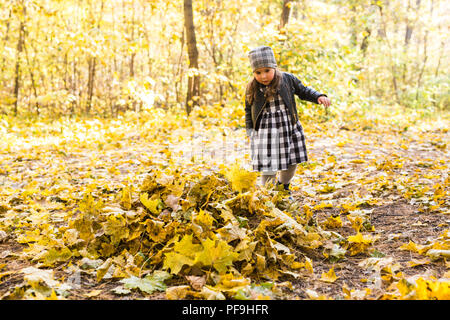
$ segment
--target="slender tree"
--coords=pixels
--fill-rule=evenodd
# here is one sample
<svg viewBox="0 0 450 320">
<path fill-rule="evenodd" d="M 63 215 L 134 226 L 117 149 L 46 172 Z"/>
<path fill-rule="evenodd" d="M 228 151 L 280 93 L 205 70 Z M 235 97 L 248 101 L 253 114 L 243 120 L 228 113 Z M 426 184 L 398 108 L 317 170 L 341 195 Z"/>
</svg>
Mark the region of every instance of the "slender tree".
<svg viewBox="0 0 450 320">
<path fill-rule="evenodd" d="M 391 45 L 389 40 L 387 36 L 387 31 L 385 18 L 383 10 L 383 5 L 379 3 L 377 3 L 377 4 L 379 11 L 381 23 L 382 34 L 384 35 L 383 39 L 384 39 L 388 47 L 388 51 L 387 51 L 389 59 L 391 71 L 392 81 L 394 94 L 396 99 L 397 103 L 401 104 L 401 102 L 400 98 L 397 77 L 397 72 L 394 60 L 393 53 L 393 46 Z"/>
<path fill-rule="evenodd" d="M 198 69 L 198 53 L 196 39 L 194 22 L 193 21 L 193 17 L 192 0 L 184 0 L 184 20 L 186 33 L 186 37 L 189 60 L 189 69 Z M 188 73 L 188 83 L 186 101 L 186 110 L 188 115 L 190 114 L 192 105 L 198 105 L 199 88 L 200 80 L 197 72 L 192 73 Z"/>
<path fill-rule="evenodd" d="M 91 56 L 88 61 L 88 99 L 86 109 L 86 113 L 89 114 L 91 109 L 92 103 L 93 93 L 94 89 L 95 77 L 97 63 L 97 59 L 95 56 Z M 100 30 L 100 23 L 102 16 L 104 5 L 104 1 L 102 0 L 101 3 L 100 16 L 97 22 L 97 29 Z M 93 22 L 95 20 L 93 16 L 93 7 L 91 10 L 92 15 L 91 18 Z"/>
<path fill-rule="evenodd" d="M 282 11 L 279 28 L 281 29 L 282 28 L 288 23 L 291 10 L 291 6 L 292 2 L 291 0 L 283 0 L 283 4 Z"/>
<path fill-rule="evenodd" d="M 7 17 L 6 23 L 6 27 L 3 44 L 2 46 L 4 47 L 8 44 L 9 38 L 10 23 L 12 15 L 12 8 L 9 8 L 8 19 Z M 3 73 L 5 72 L 5 56 L 3 56 L 1 66 L 0 72 Z"/>
<path fill-rule="evenodd" d="M 22 9 L 22 15 L 20 18 L 19 33 L 19 37 L 17 45 L 16 54 L 15 76 L 14 87 L 14 95 L 15 99 L 14 104 L 14 115 L 17 115 L 18 109 L 19 95 L 20 85 L 21 71 L 20 67 L 21 61 L 21 56 L 23 49 L 24 37 L 25 35 L 24 26 L 26 15 L 26 9 L 25 4 L 21 1 L 20 5 Z"/>
<path fill-rule="evenodd" d="M 428 53 L 427 49 L 428 41 L 429 29 L 427 28 L 425 32 L 423 44 L 423 59 L 422 66 L 419 73 L 417 82 L 416 95 L 416 101 L 418 101 L 419 97 L 419 90 L 421 86 L 421 83 L 425 68 L 428 58 Z M 431 0 L 430 9 L 429 20 L 431 21 L 432 20 L 434 5 L 434 0 Z"/>
</svg>

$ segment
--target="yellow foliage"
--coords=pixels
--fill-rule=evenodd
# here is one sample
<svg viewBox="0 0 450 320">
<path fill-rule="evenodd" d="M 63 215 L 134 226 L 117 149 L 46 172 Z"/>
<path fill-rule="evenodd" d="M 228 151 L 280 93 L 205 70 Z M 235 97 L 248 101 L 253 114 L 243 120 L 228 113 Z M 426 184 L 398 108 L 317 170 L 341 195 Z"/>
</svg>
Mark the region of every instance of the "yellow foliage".
<svg viewBox="0 0 450 320">
<path fill-rule="evenodd" d="M 363 236 L 359 231 L 357 234 L 353 236 L 349 236 L 347 239 L 347 249 L 348 249 L 351 256 L 355 255 L 359 253 L 363 253 L 367 251 L 367 250 L 374 240 L 371 236 L 367 235 L 368 236 Z"/>
<path fill-rule="evenodd" d="M 60 272 L 76 272 L 81 258 L 92 263 L 85 275 L 93 274 L 100 281 L 111 278 L 129 278 L 147 273 L 151 270 L 165 269 L 179 276 L 177 281 L 189 281 L 190 286 L 180 283 L 165 292 L 168 299 L 198 298 L 203 299 L 254 299 L 273 298 L 279 277 L 306 278 L 312 285 L 334 283 L 339 278 L 330 266 L 317 278 L 312 264 L 320 260 L 320 252 L 331 261 L 350 255 L 372 253 L 371 267 L 374 275 L 359 280 L 368 285 L 381 278 L 382 298 L 403 299 L 448 299 L 448 273 L 441 270 L 448 265 L 449 250 L 448 231 L 422 245 L 411 241 L 400 246 L 403 234 L 383 234 L 383 224 L 379 234 L 406 250 L 425 256 L 401 264 L 381 263 L 380 254 L 391 258 L 391 252 L 369 251 L 376 238 L 362 233 L 373 229 L 367 219 L 383 213 L 380 209 L 403 197 L 402 205 L 418 207 L 420 212 L 432 213 L 433 217 L 417 216 L 411 226 L 423 230 L 449 227 L 441 215 L 447 213 L 448 179 L 444 173 L 449 164 L 445 157 L 444 128 L 419 121 L 417 126 L 399 114 L 392 114 L 387 123 L 387 109 L 364 120 L 351 113 L 361 111 L 350 105 L 345 118 L 335 115 L 322 123 L 307 122 L 311 115 L 304 111 L 309 133 L 318 143 L 323 137 L 333 151 L 299 166 L 302 175 L 293 180 L 292 191 L 298 195 L 298 201 L 290 203 L 271 190 L 256 187 L 257 172 L 245 171 L 241 166 L 205 161 L 193 163 L 178 157 L 177 148 L 186 149 L 190 139 L 204 138 L 207 132 L 221 134 L 224 122 L 219 116 L 226 114 L 237 129 L 244 112 L 242 105 L 223 108 L 218 104 L 213 106 L 198 107 L 196 112 L 201 118 L 189 117 L 155 108 L 146 113 L 123 114 L 117 120 L 97 119 L 47 124 L 40 122 L 24 125 L 24 120 L 1 117 L 0 122 L 2 157 L 2 197 L 0 201 L 0 241 L 6 248 L 12 243 L 25 244 L 22 252 L 4 250 L 0 255 L 5 261 L 0 268 L 9 267 L 14 258 L 25 258 L 46 268 L 57 265 Z M 27 275 L 22 287 L 13 290 L 4 297 L 62 298 L 57 284 L 34 269 L 35 275 Z M 431 271 L 440 268 L 441 279 L 403 278 L 403 273 L 422 272 L 421 264 Z M 372 291 L 342 288 L 347 299 L 369 299 Z M 340 234 L 343 223 L 337 211 L 347 217 L 356 234 L 345 239 Z M 415 160 L 410 153 L 424 149 L 439 158 Z M 101 297 L 103 293 L 93 288 L 81 294 L 88 298 Z M 313 299 L 327 298 L 310 289 L 305 289 L 306 295 Z M 242 130 L 227 129 L 226 134 L 230 139 L 243 134 Z M 7 269 L 0 276 L 2 284 L 8 285 L 11 272 Z M 347 150 L 361 150 L 359 144 L 371 149 L 349 155 Z M 91 159 L 83 164 L 78 154 L 88 155 Z M 128 152 L 123 152 L 125 147 L 139 158 L 135 162 Z M 192 124 L 199 130 L 192 134 Z M 51 145 L 43 142 L 48 136 Z M 45 294 L 37 292 L 44 287 Z M 322 221 L 325 214 L 332 215 Z"/>
<path fill-rule="evenodd" d="M 158 195 L 152 195 L 150 199 L 148 197 L 148 193 L 145 192 L 140 194 L 140 200 L 143 205 L 148 209 L 149 209 L 152 214 L 159 214 L 162 210 L 163 205 L 161 199 L 156 196 Z"/>
<path fill-rule="evenodd" d="M 232 251 L 232 247 L 222 240 L 217 240 L 207 239 L 202 242 L 203 249 L 196 254 L 195 263 L 199 263 L 204 266 L 211 266 L 215 268 L 220 274 L 226 272 L 229 266 L 231 266 L 233 261 L 238 258 L 238 254 Z"/>
<path fill-rule="evenodd" d="M 427 280 L 421 277 L 420 277 L 412 283 L 404 279 L 400 280 L 396 285 L 400 293 L 399 299 L 418 300 L 450 300 L 450 281 L 431 280 Z"/>
<path fill-rule="evenodd" d="M 120 204 L 126 209 L 129 210 L 131 209 L 131 205 L 132 197 L 131 193 L 132 191 L 130 187 L 129 186 L 125 186 L 122 190 L 122 195 Z"/>
<path fill-rule="evenodd" d="M 178 300 L 183 299 L 192 292 L 190 289 L 191 288 L 187 285 L 182 285 L 180 286 L 176 286 L 167 288 L 165 292 L 166 294 L 166 298 L 169 300 Z"/>
<path fill-rule="evenodd" d="M 330 215 L 324 223 L 325 228 L 330 229 L 341 228 L 343 224 L 341 219 L 339 215 L 335 217 Z"/>
<path fill-rule="evenodd" d="M 334 268 L 333 266 L 327 273 L 323 272 L 321 276 L 320 280 L 326 282 L 331 283 L 335 282 L 338 278 L 335 273 Z"/>
<path fill-rule="evenodd" d="M 127 239 L 129 235 L 129 230 L 126 226 L 128 225 L 124 216 L 119 214 L 119 215 L 112 214 L 107 217 L 105 224 L 104 222 L 104 230 L 106 235 L 110 235 L 112 244 L 117 244 L 123 239 Z"/>
<path fill-rule="evenodd" d="M 258 172 L 250 172 L 242 168 L 241 168 L 239 164 L 234 164 L 230 169 L 230 170 L 225 173 L 226 177 L 230 180 L 233 190 L 237 191 L 241 193 L 247 191 L 251 189 L 255 186 L 256 181 L 259 174 Z"/>
</svg>

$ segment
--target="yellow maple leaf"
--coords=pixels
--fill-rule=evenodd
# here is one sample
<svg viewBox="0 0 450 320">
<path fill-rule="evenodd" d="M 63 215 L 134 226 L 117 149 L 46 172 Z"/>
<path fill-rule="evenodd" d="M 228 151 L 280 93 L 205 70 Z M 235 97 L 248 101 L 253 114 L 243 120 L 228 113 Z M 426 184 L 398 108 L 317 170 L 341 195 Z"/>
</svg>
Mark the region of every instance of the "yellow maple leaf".
<svg viewBox="0 0 450 320">
<path fill-rule="evenodd" d="M 355 231 L 359 233 L 363 225 L 363 219 L 359 216 L 352 217 L 351 215 L 347 215 L 347 219 L 351 222 L 352 227 Z"/>
<path fill-rule="evenodd" d="M 45 298 L 47 300 L 60 300 L 53 288 L 52 289 L 50 296 Z"/>
<path fill-rule="evenodd" d="M 305 257 L 305 268 L 312 274 L 314 273 L 313 264 L 311 259 L 307 257 Z"/>
<path fill-rule="evenodd" d="M 197 253 L 196 257 L 195 262 L 203 265 L 204 266 L 212 266 L 221 274 L 226 272 L 229 266 L 231 266 L 233 261 L 237 259 L 239 255 L 237 253 L 233 252 L 233 248 L 224 241 L 220 240 L 213 240 L 209 238 L 202 242 L 203 250 Z"/>
<path fill-rule="evenodd" d="M 39 256 L 39 260 L 41 260 L 43 266 L 52 266 L 54 263 L 59 262 L 67 261 L 68 260 L 72 257 L 73 253 L 65 246 L 61 248 L 54 247 L 50 248 L 49 249 L 44 251 L 46 253 L 44 254 Z"/>
<path fill-rule="evenodd" d="M 126 219 L 123 215 L 117 214 L 112 214 L 107 217 L 107 221 L 103 224 L 104 230 L 106 235 L 111 235 L 111 244 L 116 244 L 120 242 L 120 240 L 125 239 L 129 236 L 129 228 L 127 227 L 127 223 Z"/>
<path fill-rule="evenodd" d="M 209 212 L 205 210 L 200 209 L 200 211 L 194 215 L 193 216 L 192 220 L 196 223 L 200 225 L 203 229 L 207 230 L 211 229 L 212 226 L 214 221 L 217 221 L 211 216 L 213 215 Z"/>
<path fill-rule="evenodd" d="M 334 207 L 331 205 L 333 204 L 323 201 L 313 207 L 314 210 L 320 210 L 324 208 L 330 208 Z"/>
<path fill-rule="evenodd" d="M 354 243 L 358 243 L 369 244 L 372 242 L 372 238 L 368 236 L 367 237 L 363 236 L 359 231 L 356 235 L 352 236 L 350 236 L 347 238 L 348 242 Z"/>
<path fill-rule="evenodd" d="M 130 210 L 131 209 L 132 201 L 131 193 L 132 191 L 130 187 L 129 186 L 125 186 L 122 190 L 121 199 L 120 203 L 126 210 Z"/>
<path fill-rule="evenodd" d="M 244 239 L 246 235 L 246 232 L 244 228 L 240 228 L 239 226 L 228 223 L 223 227 L 217 230 L 217 233 L 220 235 L 221 239 L 225 240 L 226 242 L 230 242 L 237 239 Z"/>
<path fill-rule="evenodd" d="M 290 266 L 291 269 L 299 269 L 305 267 L 305 263 L 297 262 L 299 261 L 294 261 Z"/>
<path fill-rule="evenodd" d="M 93 238 L 94 237 L 93 226 L 93 221 L 92 217 L 88 214 L 86 213 L 82 213 L 77 219 L 70 221 L 69 222 L 69 227 L 74 229 L 78 231 L 78 236 L 79 238 L 87 241 Z"/>
<path fill-rule="evenodd" d="M 78 231 L 74 229 L 67 229 L 64 233 L 62 238 L 65 243 L 70 246 L 76 243 L 78 239 Z"/>
<path fill-rule="evenodd" d="M 358 208 L 358 204 L 356 203 L 345 203 L 341 204 L 341 209 L 340 213 L 347 213 L 347 212 L 356 210 Z"/>
<path fill-rule="evenodd" d="M 327 273 L 323 272 L 321 276 L 320 280 L 325 282 L 332 283 L 336 281 L 339 277 L 336 276 L 334 269 L 334 267 L 332 267 Z"/>
<path fill-rule="evenodd" d="M 192 292 L 190 289 L 191 288 L 187 285 L 179 285 L 181 286 L 176 286 L 167 288 L 165 294 L 166 292 L 166 298 L 169 300 L 178 300 L 183 299 Z"/>
<path fill-rule="evenodd" d="M 188 257 L 193 258 L 194 258 L 197 253 L 198 252 L 202 250 L 202 245 L 200 244 L 194 244 L 193 241 L 193 235 L 191 234 L 187 234 L 189 235 L 184 235 L 182 239 L 180 241 L 176 242 L 174 246 L 174 250 L 179 253 L 183 254 Z"/>
<path fill-rule="evenodd" d="M 40 230 L 41 229 L 37 228 L 33 230 L 26 230 L 24 234 L 19 235 L 17 238 L 17 242 L 20 243 L 26 243 L 39 241 L 41 239 Z"/>
<path fill-rule="evenodd" d="M 337 217 L 331 216 L 330 215 L 324 223 L 324 226 L 328 229 L 341 228 L 343 224 L 341 219 L 340 216 L 335 216 Z"/>
<path fill-rule="evenodd" d="M 372 243 L 374 239 L 372 237 L 368 236 L 363 236 L 359 231 L 357 234 L 353 236 L 349 236 L 347 239 L 348 244 L 348 248 L 351 256 L 355 255 L 359 253 L 365 252 L 367 249 Z"/>
<path fill-rule="evenodd" d="M 239 164 L 235 164 L 229 171 L 225 172 L 226 177 L 231 183 L 232 189 L 241 193 L 242 192 L 247 191 L 254 187 L 258 176 L 258 172 L 251 172 L 241 168 Z"/>
<path fill-rule="evenodd" d="M 113 263 L 113 262 L 112 258 L 108 258 L 103 264 L 96 269 L 97 273 L 96 272 L 97 278 L 97 282 L 100 282 L 106 274 Z"/>
<path fill-rule="evenodd" d="M 151 192 L 155 190 L 158 186 L 155 176 L 158 174 L 156 172 L 152 171 L 151 174 L 147 175 L 144 179 L 140 187 L 140 191 L 143 192 Z"/>
<path fill-rule="evenodd" d="M 266 268 L 266 258 L 262 255 L 255 253 L 254 254 L 256 258 L 256 269 L 260 272 L 264 272 Z"/>
<path fill-rule="evenodd" d="M 321 193 L 330 193 L 335 191 L 336 189 L 336 187 L 332 184 L 324 183 L 326 184 L 321 185 L 315 189 Z"/>
<path fill-rule="evenodd" d="M 240 276 L 236 276 L 231 273 L 226 273 L 220 277 L 219 283 L 214 287 L 214 289 L 222 292 L 235 292 L 240 289 L 250 285 L 250 279 Z"/>
<path fill-rule="evenodd" d="M 408 243 L 409 244 L 404 244 L 398 248 L 401 250 L 405 250 L 415 252 L 421 254 L 425 246 L 419 245 L 410 240 Z"/>
<path fill-rule="evenodd" d="M 248 239 L 244 239 L 235 247 L 235 251 L 239 253 L 239 256 L 237 260 L 241 261 L 242 260 L 250 261 L 252 259 L 254 250 L 257 244 L 257 241 L 251 241 L 251 240 L 247 238 Z"/>
<path fill-rule="evenodd" d="M 174 246 L 174 251 L 163 254 L 165 255 L 163 266 L 164 269 L 170 269 L 170 272 L 174 274 L 178 274 L 181 270 L 184 265 L 192 266 L 196 263 L 194 262 L 195 256 L 198 252 L 202 250 L 201 244 L 194 244 L 192 241 L 194 236 L 190 235 L 185 235 L 181 240 L 176 242 Z"/>
<path fill-rule="evenodd" d="M 430 262 L 430 260 L 426 259 L 416 260 L 418 259 L 412 259 L 412 260 L 408 262 L 408 266 L 410 267 L 421 266 L 419 265 L 429 264 Z"/>
<path fill-rule="evenodd" d="M 415 293 L 412 298 L 419 300 L 431 300 L 429 299 L 436 300 L 434 299 L 441 300 L 450 300 L 450 284 L 448 281 L 428 280 L 422 278 L 418 278 L 415 283 L 416 287 L 415 288 Z"/>
<path fill-rule="evenodd" d="M 147 219 L 144 223 L 141 223 L 146 225 L 146 231 L 150 239 L 156 242 L 163 242 L 167 235 L 166 229 L 164 227 L 164 222 L 151 219 Z"/>
<path fill-rule="evenodd" d="M 181 270 L 184 265 L 193 266 L 194 264 L 194 260 L 182 254 L 175 252 L 170 252 L 165 254 L 165 260 L 164 258 L 163 268 L 166 269 L 170 269 L 170 272 L 174 274 L 178 274 Z"/>
<path fill-rule="evenodd" d="M 149 209 L 152 214 L 159 214 L 162 210 L 162 203 L 161 199 L 160 199 L 154 195 L 149 199 L 147 194 L 149 193 L 145 192 L 140 194 L 140 200 L 143 205 L 148 209 Z"/>
</svg>

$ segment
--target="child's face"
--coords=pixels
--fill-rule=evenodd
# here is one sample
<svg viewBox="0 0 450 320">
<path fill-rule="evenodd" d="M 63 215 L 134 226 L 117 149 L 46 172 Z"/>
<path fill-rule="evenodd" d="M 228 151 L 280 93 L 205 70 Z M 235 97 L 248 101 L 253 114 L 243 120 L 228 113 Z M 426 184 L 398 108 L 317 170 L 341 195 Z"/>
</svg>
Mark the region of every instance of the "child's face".
<svg viewBox="0 0 450 320">
<path fill-rule="evenodd" d="M 260 69 L 256 69 L 253 73 L 256 80 L 260 83 L 264 85 L 268 85 L 273 80 L 275 73 L 275 69 L 273 68 L 258 68 Z"/>
</svg>

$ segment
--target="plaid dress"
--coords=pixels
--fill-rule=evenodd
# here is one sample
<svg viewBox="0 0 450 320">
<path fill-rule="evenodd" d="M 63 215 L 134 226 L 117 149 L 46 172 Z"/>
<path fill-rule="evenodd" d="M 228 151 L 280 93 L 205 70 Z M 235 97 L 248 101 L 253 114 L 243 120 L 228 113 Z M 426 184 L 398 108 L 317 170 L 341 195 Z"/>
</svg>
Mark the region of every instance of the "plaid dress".
<svg viewBox="0 0 450 320">
<path fill-rule="evenodd" d="M 291 116 L 289 111 L 284 104 L 279 94 L 267 102 L 261 114 L 260 125 L 258 131 L 253 131 L 250 139 L 251 149 L 251 164 L 254 171 L 258 171 L 269 174 L 275 174 L 277 170 L 287 170 L 289 165 L 305 162 L 308 160 L 304 133 L 300 121 L 297 121 L 293 127 L 290 117 Z"/>
</svg>

